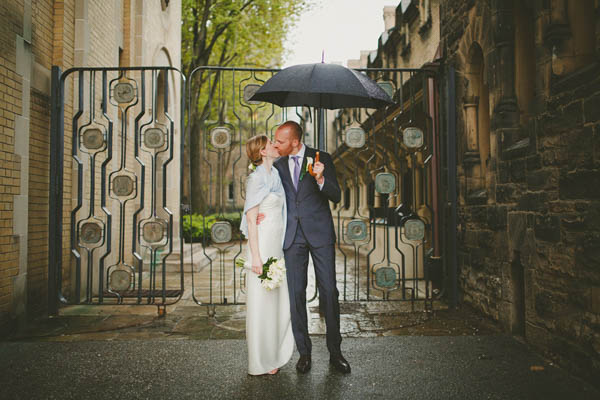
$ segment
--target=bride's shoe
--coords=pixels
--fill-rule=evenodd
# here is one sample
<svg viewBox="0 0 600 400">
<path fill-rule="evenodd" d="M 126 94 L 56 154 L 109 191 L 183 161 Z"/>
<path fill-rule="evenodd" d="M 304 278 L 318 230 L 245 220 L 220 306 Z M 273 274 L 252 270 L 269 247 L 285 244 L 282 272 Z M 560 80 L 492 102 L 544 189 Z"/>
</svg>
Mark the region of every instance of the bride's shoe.
<svg viewBox="0 0 600 400">
<path fill-rule="evenodd" d="M 267 373 L 270 375 L 274 375 L 278 373 L 279 369 L 277 368 Z"/>
</svg>

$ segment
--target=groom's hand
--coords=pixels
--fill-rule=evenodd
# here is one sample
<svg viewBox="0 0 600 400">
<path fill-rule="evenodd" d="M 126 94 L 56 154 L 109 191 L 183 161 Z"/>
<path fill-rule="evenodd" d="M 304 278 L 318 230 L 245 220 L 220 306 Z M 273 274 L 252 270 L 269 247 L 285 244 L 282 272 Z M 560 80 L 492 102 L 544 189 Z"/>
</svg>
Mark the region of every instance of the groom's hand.
<svg viewBox="0 0 600 400">
<path fill-rule="evenodd" d="M 256 223 L 258 226 L 265 218 L 265 214 L 261 213 L 258 213 Z"/>
<path fill-rule="evenodd" d="M 323 163 L 319 161 L 314 163 L 313 170 L 315 174 L 315 176 L 314 177 L 318 184 L 322 184 L 324 179 L 323 176 L 324 169 L 325 167 Z"/>
</svg>

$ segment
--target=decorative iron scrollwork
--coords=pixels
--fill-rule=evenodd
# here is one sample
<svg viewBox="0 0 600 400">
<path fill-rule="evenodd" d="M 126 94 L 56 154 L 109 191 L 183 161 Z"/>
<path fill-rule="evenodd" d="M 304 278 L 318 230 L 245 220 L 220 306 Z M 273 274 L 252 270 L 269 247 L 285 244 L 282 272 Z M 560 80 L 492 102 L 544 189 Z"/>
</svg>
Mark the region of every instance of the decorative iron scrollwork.
<svg viewBox="0 0 600 400">
<path fill-rule="evenodd" d="M 254 105 L 262 103 L 259 101 L 254 101 L 249 99 L 260 89 L 261 85 L 255 84 L 249 84 L 244 87 L 243 92 L 243 97 L 245 102 L 249 104 L 250 104 Z"/>
<path fill-rule="evenodd" d="M 166 133 L 162 129 L 157 127 L 147 129 L 144 133 L 144 145 L 148 148 L 153 149 L 157 149 L 163 147 L 166 141 Z"/>
<path fill-rule="evenodd" d="M 91 127 L 84 130 L 81 136 L 81 141 L 84 147 L 88 150 L 98 150 L 103 148 L 106 142 L 105 135 L 101 129 L 97 127 Z"/>
<path fill-rule="evenodd" d="M 348 129 L 345 134 L 345 142 L 348 147 L 353 148 L 362 148 L 365 144 L 366 140 L 366 136 L 365 131 L 361 128 L 357 127 L 353 127 Z"/>
<path fill-rule="evenodd" d="M 211 238 L 214 243 L 226 243 L 232 240 L 232 228 L 230 223 L 226 221 L 219 221 L 221 222 L 216 222 L 212 225 L 211 230 Z"/>
<path fill-rule="evenodd" d="M 146 242 L 151 243 L 157 243 L 162 241 L 165 235 L 166 228 L 165 224 L 159 221 L 151 221 L 144 224 L 143 229 L 143 237 Z"/>
<path fill-rule="evenodd" d="M 214 147 L 220 149 L 224 149 L 229 147 L 231 143 L 231 130 L 227 127 L 223 126 L 219 126 L 212 129 L 210 133 L 211 143 Z"/>
<path fill-rule="evenodd" d="M 366 223 L 362 220 L 353 220 L 348 223 L 347 228 L 347 233 L 346 233 L 348 240 L 353 241 L 364 241 L 367 237 L 367 227 Z"/>
<path fill-rule="evenodd" d="M 79 237 L 80 241 L 80 245 L 83 247 L 95 247 L 91 245 L 97 244 L 101 241 L 103 234 L 103 227 L 97 222 L 86 222 L 81 225 Z"/>
<path fill-rule="evenodd" d="M 394 86 L 392 82 L 388 81 L 380 81 L 382 82 L 378 82 L 378 84 L 386 93 L 391 98 L 393 98 L 394 94 Z"/>
<path fill-rule="evenodd" d="M 376 175 L 375 182 L 375 188 L 378 193 L 384 194 L 388 194 L 394 192 L 395 188 L 395 176 L 390 173 L 383 172 Z"/>
<path fill-rule="evenodd" d="M 424 138 L 423 131 L 416 127 L 406 127 L 403 132 L 403 143 L 409 148 L 418 148 L 422 147 L 424 142 Z"/>
<path fill-rule="evenodd" d="M 128 196 L 132 194 L 135 188 L 135 182 L 130 176 L 124 175 L 118 175 L 113 178 L 112 183 L 112 190 L 115 195 L 120 197 L 124 197 Z"/>
<path fill-rule="evenodd" d="M 413 240 L 417 241 L 423 239 L 425 235 L 425 225 L 422 220 L 415 218 L 409 219 L 404 223 L 405 234 L 408 240 Z"/>
<path fill-rule="evenodd" d="M 135 86 L 129 82 L 119 82 L 114 85 L 112 92 L 113 98 L 116 102 L 120 104 L 124 104 L 131 103 L 136 97 L 137 91 Z"/>
<path fill-rule="evenodd" d="M 115 269 L 110 273 L 109 278 L 109 288 L 113 291 L 120 292 L 128 290 L 132 287 L 133 280 L 132 273 L 125 269 Z"/>
<path fill-rule="evenodd" d="M 397 275 L 396 270 L 392 267 L 380 267 L 375 271 L 376 285 L 381 288 L 387 288 L 385 289 L 393 288 L 396 284 Z"/>
</svg>

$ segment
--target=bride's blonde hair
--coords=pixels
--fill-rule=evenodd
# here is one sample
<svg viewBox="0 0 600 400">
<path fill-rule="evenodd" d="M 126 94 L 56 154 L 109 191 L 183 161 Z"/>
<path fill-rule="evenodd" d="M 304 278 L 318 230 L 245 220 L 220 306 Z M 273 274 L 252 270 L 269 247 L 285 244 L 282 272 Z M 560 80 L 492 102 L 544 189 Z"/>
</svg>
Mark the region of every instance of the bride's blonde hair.
<svg viewBox="0 0 600 400">
<path fill-rule="evenodd" d="M 260 152 L 265 149 L 268 142 L 268 137 L 265 135 L 256 135 L 248 140 L 246 144 L 246 152 L 248 157 L 253 165 L 257 166 L 261 165 L 263 161 Z"/>
</svg>

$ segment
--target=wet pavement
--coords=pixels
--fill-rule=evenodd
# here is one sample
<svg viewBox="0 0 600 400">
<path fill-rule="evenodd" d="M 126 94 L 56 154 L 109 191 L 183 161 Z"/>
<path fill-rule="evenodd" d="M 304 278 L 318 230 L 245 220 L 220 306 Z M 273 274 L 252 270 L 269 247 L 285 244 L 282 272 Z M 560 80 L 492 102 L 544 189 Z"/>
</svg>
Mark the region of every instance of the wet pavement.
<svg viewBox="0 0 600 400">
<path fill-rule="evenodd" d="M 298 375 L 294 367 L 298 354 L 275 376 L 250 377 L 246 374 L 245 308 L 243 304 L 208 306 L 203 304 L 211 299 L 244 302 L 244 288 L 238 273 L 223 275 L 219 265 L 233 261 L 213 250 L 210 255 L 213 267 L 204 260 L 187 263 L 184 278 L 185 290 L 180 300 L 166 308 L 166 313 L 159 316 L 156 305 L 75 305 L 62 307 L 58 316 L 30 321 L 27 326 L 0 341 L 0 399 L 97 399 L 120 398 L 147 399 L 185 398 L 196 399 L 235 398 L 368 399 L 375 398 L 448 399 L 600 399 L 599 391 L 538 356 L 525 344 L 502 333 L 496 324 L 466 307 L 452 311 L 441 301 L 376 301 L 382 297 L 373 296 L 373 301 L 342 301 L 340 319 L 343 339 L 342 350 L 354 369 L 349 376 L 341 375 L 329 368 L 324 336 L 326 327 L 318 309 L 317 297 L 308 303 L 310 333 L 313 339 L 313 368 L 307 375 Z M 366 295 L 364 282 L 341 273 L 343 265 L 338 263 L 338 287 L 343 300 L 343 281 L 351 281 L 350 290 L 358 281 L 358 297 Z M 177 286 L 182 278 L 170 270 L 165 278 L 170 287 Z M 314 276 L 309 281 L 308 294 L 314 293 Z M 420 298 L 424 292 L 422 287 L 414 286 Z"/>
<path fill-rule="evenodd" d="M 312 371 L 304 375 L 298 374 L 294 367 L 296 356 L 274 376 L 248 376 L 246 372 L 246 346 L 244 340 L 145 340 L 54 342 L 0 342 L 0 375 L 1 399 L 107 399 L 120 398 L 145 399 L 389 399 L 599 399 L 599 392 L 532 354 L 526 346 L 507 336 L 401 336 L 366 338 L 346 338 L 341 346 L 353 369 L 350 375 L 342 375 L 330 368 L 324 338 L 314 338 Z"/>
</svg>

